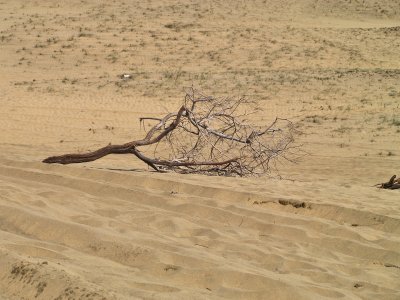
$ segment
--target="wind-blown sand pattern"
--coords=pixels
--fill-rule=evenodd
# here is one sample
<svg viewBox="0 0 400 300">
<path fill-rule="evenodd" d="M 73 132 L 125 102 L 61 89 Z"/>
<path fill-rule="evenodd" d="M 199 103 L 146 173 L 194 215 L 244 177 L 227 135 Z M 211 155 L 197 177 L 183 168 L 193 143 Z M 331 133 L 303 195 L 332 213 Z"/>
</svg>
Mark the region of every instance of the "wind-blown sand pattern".
<svg viewBox="0 0 400 300">
<path fill-rule="evenodd" d="M 379 190 L 372 186 L 400 173 L 400 2 L 387 0 L 345 1 L 200 1 L 86 1 L 1 1 L 0 7 L 0 299 L 364 299 L 400 299 L 400 190 Z M 255 117 L 255 122 L 269 122 L 277 116 L 291 118 L 302 133 L 297 139 L 308 153 L 298 164 L 278 164 L 282 178 L 221 178 L 196 175 L 156 174 L 132 156 L 109 156 L 93 163 L 63 166 L 41 164 L 46 156 L 92 150 L 108 144 L 122 143 L 143 137 L 138 118 L 142 116 L 158 116 L 178 108 L 184 94 L 182 88 L 192 84 L 215 96 L 244 95 L 256 101 L 263 110 Z M 133 76 L 128 81 L 120 77 L 124 72 Z"/>
</svg>

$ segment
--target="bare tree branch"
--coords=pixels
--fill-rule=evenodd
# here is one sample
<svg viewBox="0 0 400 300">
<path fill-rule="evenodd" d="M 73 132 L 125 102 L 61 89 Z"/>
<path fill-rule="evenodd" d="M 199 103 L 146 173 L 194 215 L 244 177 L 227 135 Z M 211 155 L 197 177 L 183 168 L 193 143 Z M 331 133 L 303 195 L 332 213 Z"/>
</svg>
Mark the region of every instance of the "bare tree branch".
<svg viewBox="0 0 400 300">
<path fill-rule="evenodd" d="M 257 126 L 253 124 L 248 124 L 245 118 L 253 115 L 254 111 L 247 112 L 250 102 L 243 98 L 217 98 L 206 96 L 191 87 L 187 92 L 181 107 L 176 113 L 170 113 L 161 118 L 151 117 L 140 117 L 140 122 L 147 120 L 158 122 L 146 132 L 145 139 L 130 142 L 120 145 L 109 145 L 92 152 L 48 157 L 42 162 L 65 164 L 90 162 L 111 154 L 133 154 L 152 168 L 157 171 L 173 170 L 178 172 L 212 174 L 231 176 L 236 175 L 240 176 L 261 175 L 269 172 L 275 160 L 280 157 L 290 161 L 294 160 L 286 156 L 292 154 L 295 130 L 293 125 L 289 120 L 277 118 L 267 126 Z M 152 158 L 137 149 L 141 147 L 149 148 L 153 147 Z M 246 110 L 241 109 L 246 105 Z"/>
</svg>

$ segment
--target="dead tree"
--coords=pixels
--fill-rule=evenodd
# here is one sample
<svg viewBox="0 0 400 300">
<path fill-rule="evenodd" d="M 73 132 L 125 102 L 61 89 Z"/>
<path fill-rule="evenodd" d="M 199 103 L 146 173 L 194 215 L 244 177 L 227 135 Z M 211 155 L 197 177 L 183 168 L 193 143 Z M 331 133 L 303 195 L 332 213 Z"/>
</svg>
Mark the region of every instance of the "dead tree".
<svg viewBox="0 0 400 300">
<path fill-rule="evenodd" d="M 253 118 L 255 109 L 247 111 L 253 104 L 244 98 L 217 98 L 205 96 L 191 87 L 187 92 L 182 105 L 177 112 L 168 114 L 161 118 L 146 117 L 140 118 L 141 123 L 157 122 L 147 132 L 146 136 L 142 139 L 119 145 L 109 145 L 92 152 L 48 157 L 42 162 L 65 164 L 90 162 L 111 154 L 132 154 L 157 171 L 173 170 L 178 172 L 211 174 L 231 176 L 237 175 L 241 176 L 258 175 L 268 173 L 280 157 L 293 162 L 292 149 L 297 148 L 293 145 L 295 128 L 289 120 L 277 118 L 267 126 L 259 126 L 249 123 L 248 118 Z M 144 151 L 138 151 L 141 146 Z M 151 158 L 148 153 L 152 153 Z"/>
</svg>

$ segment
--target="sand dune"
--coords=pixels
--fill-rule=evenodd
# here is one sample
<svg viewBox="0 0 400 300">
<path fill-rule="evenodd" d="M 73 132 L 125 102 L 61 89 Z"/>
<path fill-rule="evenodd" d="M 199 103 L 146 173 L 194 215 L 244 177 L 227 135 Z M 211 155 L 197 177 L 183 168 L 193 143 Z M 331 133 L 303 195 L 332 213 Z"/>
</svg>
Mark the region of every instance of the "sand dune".
<svg viewBox="0 0 400 300">
<path fill-rule="evenodd" d="M 398 267 L 400 256 L 398 251 L 400 220 L 366 210 L 359 210 L 337 205 L 322 204 L 291 199 L 286 195 L 277 196 L 277 191 L 267 192 L 273 188 L 284 191 L 285 182 L 265 182 L 264 191 L 250 192 L 234 191 L 238 188 L 208 186 L 206 179 L 201 185 L 166 179 L 162 176 L 129 174 L 117 172 L 56 166 L 50 168 L 39 163 L 18 163 L 2 160 L 0 171 L 3 185 L 1 217 L 2 243 L 2 289 L 9 295 L 17 294 L 22 287 L 28 298 L 39 295 L 45 299 L 65 295 L 72 289 L 76 299 L 92 292 L 90 297 L 127 298 L 134 296 L 148 298 L 261 298 L 268 294 L 281 298 L 340 297 L 352 298 L 358 296 L 394 299 L 398 296 Z M 349 198 L 345 187 L 337 191 L 345 198 Z M 316 186 L 315 194 L 322 191 L 321 187 Z"/>
<path fill-rule="evenodd" d="M 275 1 L 138 1 L 91 1 L 48 2 L 7 1 L 0 4 L 0 108 L 0 299 L 358 299 L 400 299 L 400 191 L 379 190 L 371 186 L 400 174 L 400 62 L 398 58 L 400 43 L 400 7 L 396 1 Z M 299 129 L 298 142 L 307 153 L 297 164 L 279 163 L 279 175 L 259 178 L 228 178 L 175 174 L 156 174 L 131 156 L 111 156 L 92 163 L 66 166 L 41 164 L 41 159 L 51 155 L 92 150 L 110 143 L 122 143 L 143 137 L 144 132 L 137 118 L 143 116 L 159 116 L 178 107 L 183 97 L 183 87 L 193 84 L 214 96 L 245 95 L 258 103 L 261 112 L 253 117 L 256 123 L 268 123 L 277 116 L 291 118 Z M 122 81 L 119 76 L 122 72 L 132 74 L 132 80 Z"/>
</svg>

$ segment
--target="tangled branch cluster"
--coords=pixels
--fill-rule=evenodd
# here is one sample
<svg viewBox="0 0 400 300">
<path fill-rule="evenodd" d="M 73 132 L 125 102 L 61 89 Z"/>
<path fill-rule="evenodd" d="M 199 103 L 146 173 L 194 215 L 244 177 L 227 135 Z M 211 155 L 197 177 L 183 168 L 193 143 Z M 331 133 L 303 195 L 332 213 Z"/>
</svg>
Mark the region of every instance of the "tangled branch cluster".
<svg viewBox="0 0 400 300">
<path fill-rule="evenodd" d="M 117 154 L 132 153 L 157 171 L 170 170 L 187 173 L 194 173 L 213 174 L 230 176 L 235 175 L 241 176 L 258 175 L 268 173 L 279 157 L 291 161 L 295 130 L 293 125 L 289 120 L 277 118 L 267 126 L 257 126 L 250 123 L 254 111 L 244 111 L 251 106 L 250 102 L 243 98 L 217 98 L 206 96 L 192 88 L 187 91 L 183 104 L 178 112 L 168 114 L 162 118 L 140 118 L 141 122 L 158 122 L 148 130 L 145 139 L 127 143 L 122 145 L 110 145 L 93 152 L 82 154 L 70 154 L 50 157 L 44 160 L 45 163 L 60 163 L 65 164 L 92 161 L 109 154 Z M 137 149 L 142 146 L 153 146 L 153 157 L 151 158 Z"/>
<path fill-rule="evenodd" d="M 289 146 L 294 140 L 293 135 L 294 129 L 292 123 L 285 119 L 276 118 L 270 125 L 263 127 L 250 124 L 247 118 L 253 115 L 253 111 L 249 112 L 243 111 L 244 106 L 249 109 L 250 102 L 243 98 L 236 99 L 232 98 L 216 98 L 206 96 L 191 88 L 186 94 L 179 122 L 175 129 L 167 134 L 166 139 L 159 142 L 168 143 L 170 151 L 168 160 L 182 164 L 180 165 L 163 165 L 167 168 L 178 169 L 185 172 L 206 173 L 216 173 L 222 175 L 237 175 L 241 176 L 261 174 L 268 172 L 274 159 L 278 157 L 289 159 L 286 155 L 290 150 Z M 174 113 L 161 120 L 154 128 L 160 131 L 165 130 L 168 126 L 168 121 L 177 117 Z"/>
</svg>

